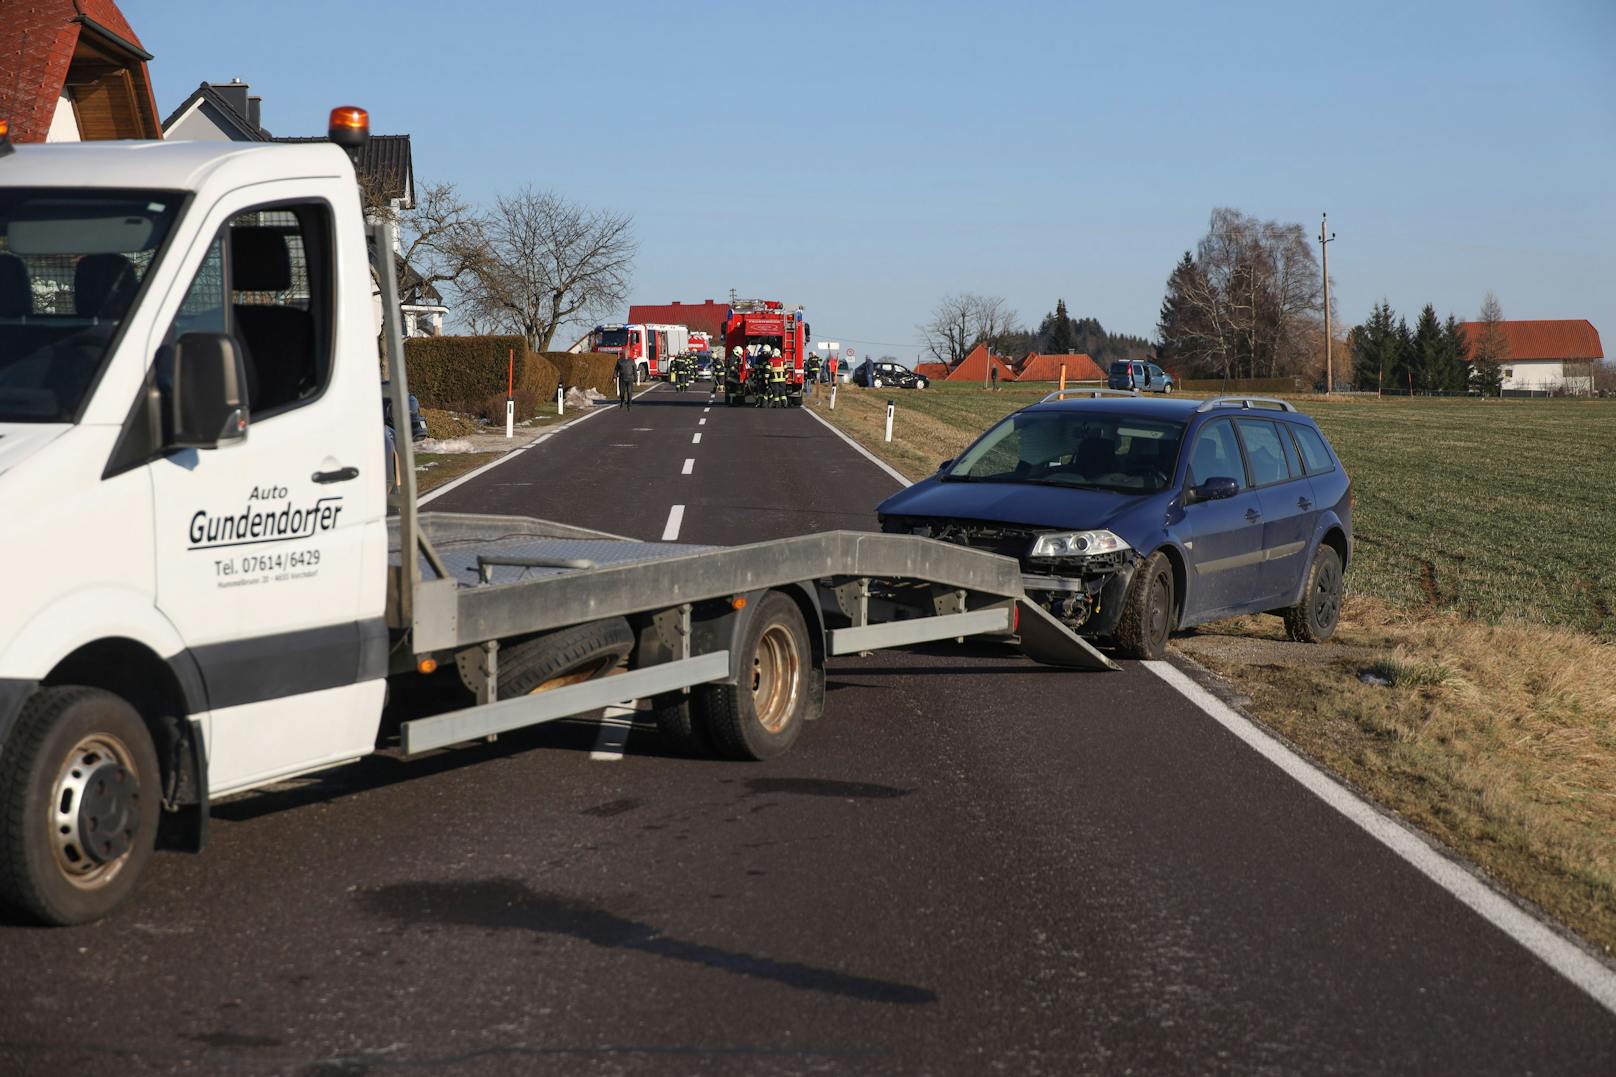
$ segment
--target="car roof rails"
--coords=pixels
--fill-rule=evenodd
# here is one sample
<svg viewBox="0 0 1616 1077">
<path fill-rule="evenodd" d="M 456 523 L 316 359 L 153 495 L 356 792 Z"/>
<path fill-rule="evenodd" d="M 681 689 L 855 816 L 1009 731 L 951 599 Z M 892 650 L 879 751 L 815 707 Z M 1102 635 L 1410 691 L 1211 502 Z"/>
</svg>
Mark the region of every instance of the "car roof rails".
<svg viewBox="0 0 1616 1077">
<path fill-rule="evenodd" d="M 1078 387 L 1051 392 L 1041 399 L 1038 403 L 1046 403 L 1053 400 L 1060 400 L 1070 395 L 1086 395 L 1097 398 L 1103 395 L 1110 396 L 1137 397 L 1141 394 L 1136 390 L 1123 390 L 1095 387 Z"/>
<path fill-rule="evenodd" d="M 1255 409 L 1261 406 L 1289 412 L 1297 412 L 1296 407 L 1289 402 L 1278 398 L 1249 396 L 1221 395 L 1203 400 L 1196 408 L 1196 413 L 1203 413 L 1218 407 L 1238 407 L 1244 409 Z"/>
</svg>

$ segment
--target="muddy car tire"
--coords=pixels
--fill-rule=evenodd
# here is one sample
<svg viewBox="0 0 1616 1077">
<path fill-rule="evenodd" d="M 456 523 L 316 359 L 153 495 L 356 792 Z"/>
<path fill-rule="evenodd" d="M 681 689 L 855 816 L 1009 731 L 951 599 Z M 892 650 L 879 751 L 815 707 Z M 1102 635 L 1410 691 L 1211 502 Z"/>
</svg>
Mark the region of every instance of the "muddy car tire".
<svg viewBox="0 0 1616 1077">
<path fill-rule="evenodd" d="M 1117 650 L 1124 658 L 1153 660 L 1165 657 L 1167 641 L 1174 626 L 1174 583 L 1172 567 L 1166 556 L 1159 551 L 1148 557 L 1135 574 L 1127 595 L 1114 637 Z"/>
<path fill-rule="evenodd" d="M 162 778 L 149 731 L 139 714 L 125 700 L 97 688 L 55 687 L 38 690 L 24 706 L 0 764 L 0 903 L 29 918 L 50 925 L 84 924 L 103 918 L 128 897 L 154 851 L 161 806 Z"/>
<path fill-rule="evenodd" d="M 802 612 L 792 600 L 776 591 L 764 595 L 746 630 L 741 646 L 741 684 L 704 685 L 692 690 L 697 717 L 718 754 L 729 759 L 761 761 L 783 755 L 795 744 L 810 713 L 815 659 Z"/>
<path fill-rule="evenodd" d="M 1320 544 L 1309 570 L 1300 603 L 1281 611 L 1287 634 L 1295 642 L 1320 643 L 1330 639 L 1338 625 L 1344 591 L 1343 574 L 1339 555 L 1333 547 Z"/>
<path fill-rule="evenodd" d="M 585 682 L 608 674 L 632 651 L 635 641 L 633 632 L 623 618 L 611 618 L 547 633 L 504 645 L 499 649 L 497 689 L 500 698 L 509 698 Z"/>
</svg>

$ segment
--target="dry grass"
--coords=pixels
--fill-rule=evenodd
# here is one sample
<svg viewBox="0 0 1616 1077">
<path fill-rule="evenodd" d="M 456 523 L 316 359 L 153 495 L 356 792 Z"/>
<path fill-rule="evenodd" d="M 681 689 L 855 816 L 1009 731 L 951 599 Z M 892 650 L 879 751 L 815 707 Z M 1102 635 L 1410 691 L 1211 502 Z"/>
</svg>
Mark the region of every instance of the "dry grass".
<svg viewBox="0 0 1616 1077">
<path fill-rule="evenodd" d="M 414 455 L 416 475 L 417 494 L 425 493 L 454 479 L 502 455 L 502 451 L 478 453 L 429 454 L 419 453 Z"/>
<path fill-rule="evenodd" d="M 1522 622 L 1482 623 L 1451 612 L 1415 611 L 1359 596 L 1349 601 L 1337 642 L 1376 649 L 1373 661 L 1351 656 L 1325 663 L 1247 662 L 1234 649 L 1195 647 L 1195 656 L 1250 695 L 1255 713 L 1311 756 L 1478 865 L 1502 884 L 1552 913 L 1608 952 L 1616 952 L 1616 646 L 1583 633 Z M 1274 618 L 1244 618 L 1212 626 L 1211 633 L 1243 637 L 1279 635 Z M 1359 680 L 1366 671 L 1392 682 L 1382 687 Z"/>
</svg>

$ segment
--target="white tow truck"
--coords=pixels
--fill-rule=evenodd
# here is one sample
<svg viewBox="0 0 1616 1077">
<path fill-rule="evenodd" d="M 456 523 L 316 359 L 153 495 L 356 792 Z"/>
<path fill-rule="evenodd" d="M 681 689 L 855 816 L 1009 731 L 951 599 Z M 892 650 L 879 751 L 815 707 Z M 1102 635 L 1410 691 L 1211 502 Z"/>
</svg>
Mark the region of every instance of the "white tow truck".
<svg viewBox="0 0 1616 1077">
<path fill-rule="evenodd" d="M 1023 598 L 1015 560 L 910 536 L 835 531 L 730 549 L 641 542 L 535 519 L 418 513 L 408 426 L 385 445 L 373 288 L 380 287 L 394 422 L 409 417 L 391 253 L 384 228 L 364 221 L 349 153 L 367 133 L 363 110 L 334 110 L 330 144 L 92 143 L 8 147 L 0 127 L 0 555 L 10 567 L 0 608 L 0 904 L 35 920 L 62 925 L 101 918 L 128 896 L 156 847 L 201 850 L 211 801 L 385 750 L 408 756 L 633 699 L 648 701 L 664 734 L 692 749 L 752 760 L 784 753 L 824 705 L 824 663 L 830 655 L 982 633 L 1018 633 L 1025 652 L 1048 663 L 1098 670 L 1111 663 Z M 387 706 L 440 698 L 445 680 L 461 697 L 435 708 Z"/>
</svg>

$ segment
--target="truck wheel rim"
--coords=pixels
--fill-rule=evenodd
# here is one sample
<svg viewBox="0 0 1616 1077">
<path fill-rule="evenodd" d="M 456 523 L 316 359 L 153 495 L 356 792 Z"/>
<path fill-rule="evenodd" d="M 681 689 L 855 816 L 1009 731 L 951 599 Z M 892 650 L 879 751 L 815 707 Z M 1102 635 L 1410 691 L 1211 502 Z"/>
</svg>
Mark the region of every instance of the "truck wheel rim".
<svg viewBox="0 0 1616 1077">
<path fill-rule="evenodd" d="M 95 734 L 82 738 L 64 758 L 53 786 L 49 824 L 54 862 L 63 878 L 79 889 L 91 890 L 106 886 L 120 871 L 139 831 L 140 805 L 139 775 L 129 748 L 117 738 L 107 734 Z"/>
<path fill-rule="evenodd" d="M 754 705 L 760 723 L 771 734 L 778 733 L 785 727 L 795 706 L 801 678 L 801 660 L 792 635 L 786 627 L 776 624 L 766 629 L 759 641 L 754 657 L 753 685 Z"/>
</svg>

